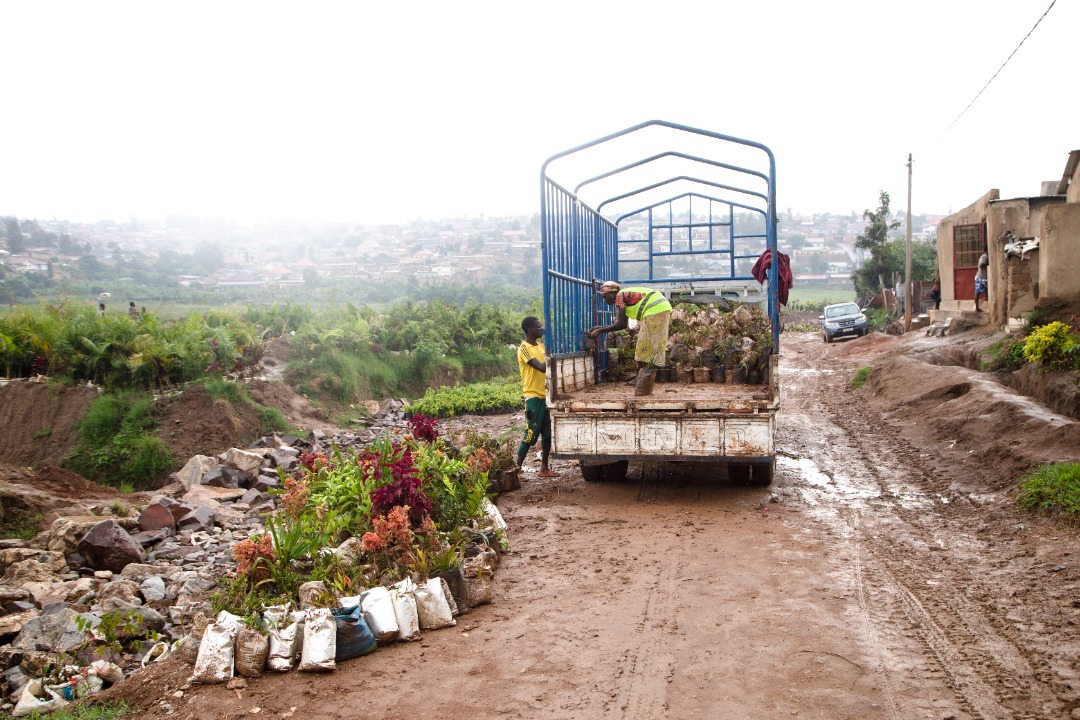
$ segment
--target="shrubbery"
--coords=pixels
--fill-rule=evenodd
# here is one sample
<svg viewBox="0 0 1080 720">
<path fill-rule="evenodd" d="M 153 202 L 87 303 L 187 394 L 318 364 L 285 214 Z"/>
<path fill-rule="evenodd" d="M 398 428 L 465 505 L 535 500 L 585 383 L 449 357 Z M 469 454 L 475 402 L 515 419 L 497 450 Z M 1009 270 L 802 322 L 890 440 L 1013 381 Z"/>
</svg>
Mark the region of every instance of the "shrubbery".
<svg viewBox="0 0 1080 720">
<path fill-rule="evenodd" d="M 160 477 L 174 469 L 175 459 L 165 442 L 150 433 L 158 425 L 152 396 L 134 392 L 120 394 L 104 394 L 95 399 L 78 425 L 79 443 L 63 464 L 85 477 L 116 487 L 128 485 L 137 489 L 151 488 Z"/>
<path fill-rule="evenodd" d="M 464 414 L 479 414 L 511 411 L 522 408 L 521 381 L 514 377 L 504 377 L 486 382 L 478 382 L 463 386 L 429 388 L 424 396 L 409 405 L 409 412 L 434 417 L 452 417 Z"/>
<path fill-rule="evenodd" d="M 1047 367 L 1076 369 L 1080 363 L 1080 344 L 1075 333 L 1071 327 L 1059 321 L 1055 321 L 1035 328 L 1027 337 L 1022 351 L 1026 360 L 1042 362 Z"/>
<path fill-rule="evenodd" d="M 1058 515 L 1075 524 L 1080 520 L 1080 463 L 1066 462 L 1042 466 L 1023 479 L 1016 500 L 1021 506 L 1052 515 Z"/>
<path fill-rule="evenodd" d="M 300 584 L 308 580 L 323 580 L 336 595 L 344 594 L 410 577 L 418 581 L 458 566 L 466 543 L 477 540 L 489 485 L 488 474 L 503 469 L 474 435 L 459 449 L 441 440 L 434 426 L 421 418 L 412 424 L 415 437 L 393 438 L 385 434 L 361 452 L 303 455 L 298 473 L 284 478 L 278 512 L 265 520 L 267 534 L 249 538 L 233 547 L 239 570 L 214 597 L 215 610 L 228 609 L 239 614 L 253 614 L 268 604 L 295 599 Z M 360 539 L 348 554 L 323 552 L 323 548 L 336 547 L 349 538 Z M 506 468 L 512 461 L 509 452 L 498 454 Z"/>
</svg>

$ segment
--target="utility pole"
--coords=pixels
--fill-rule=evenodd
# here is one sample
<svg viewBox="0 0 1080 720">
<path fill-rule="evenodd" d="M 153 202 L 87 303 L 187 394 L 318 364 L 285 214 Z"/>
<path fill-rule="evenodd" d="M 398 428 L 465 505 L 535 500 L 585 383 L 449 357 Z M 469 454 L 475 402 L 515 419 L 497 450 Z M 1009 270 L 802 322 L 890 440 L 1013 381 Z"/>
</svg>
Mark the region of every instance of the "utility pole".
<svg viewBox="0 0 1080 720">
<path fill-rule="evenodd" d="M 911 329 L 913 297 L 913 290 L 911 277 L 912 273 L 912 206 L 911 202 L 912 186 L 912 155 L 910 152 L 907 163 L 908 173 L 908 183 L 906 229 L 906 255 L 905 278 L 905 317 L 904 324 L 905 332 Z"/>
</svg>

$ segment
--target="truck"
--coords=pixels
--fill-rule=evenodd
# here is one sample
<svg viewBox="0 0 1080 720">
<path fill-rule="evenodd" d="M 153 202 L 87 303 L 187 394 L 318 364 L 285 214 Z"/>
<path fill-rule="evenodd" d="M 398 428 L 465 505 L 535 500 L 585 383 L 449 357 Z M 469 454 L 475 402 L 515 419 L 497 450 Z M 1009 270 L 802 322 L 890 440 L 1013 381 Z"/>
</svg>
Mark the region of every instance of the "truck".
<svg viewBox="0 0 1080 720">
<path fill-rule="evenodd" d="M 552 458 L 578 459 L 585 481 L 618 481 L 625 478 L 630 461 L 724 463 L 735 482 L 763 485 L 771 483 L 775 466 L 774 433 L 780 404 L 779 347 L 781 287 L 785 285 L 777 243 L 774 155 L 761 143 L 662 120 L 650 120 L 552 155 L 541 166 L 541 237 L 546 357 L 546 401 L 552 424 Z M 663 292 L 678 313 L 684 308 L 711 307 L 725 313 L 748 307 L 767 319 L 767 356 L 758 357 L 760 370 L 744 382 L 732 383 L 734 371 L 707 373 L 711 382 L 686 382 L 691 377 L 704 381 L 706 372 L 673 373 L 671 367 L 657 370 L 659 379 L 682 379 L 657 385 L 653 394 L 641 396 L 611 374 L 616 354 L 629 352 L 607 337 L 590 338 L 590 328 L 613 323 L 614 311 L 599 295 L 600 284 L 609 280 Z M 734 341 L 754 344 L 748 337 Z"/>
</svg>

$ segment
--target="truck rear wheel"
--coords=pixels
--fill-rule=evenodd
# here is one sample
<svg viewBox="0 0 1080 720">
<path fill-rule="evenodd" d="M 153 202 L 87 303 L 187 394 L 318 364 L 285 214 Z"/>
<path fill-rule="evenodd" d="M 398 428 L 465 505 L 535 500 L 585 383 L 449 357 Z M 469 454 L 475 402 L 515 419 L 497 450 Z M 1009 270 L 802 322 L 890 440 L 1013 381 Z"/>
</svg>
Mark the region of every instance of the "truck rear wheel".
<svg viewBox="0 0 1080 720">
<path fill-rule="evenodd" d="M 619 483 L 624 482 L 627 474 L 628 466 L 628 461 L 622 460 L 602 466 L 603 468 L 603 478 L 605 482 Z"/>
<path fill-rule="evenodd" d="M 580 467 L 583 477 L 586 482 L 623 482 L 626 476 L 628 467 L 628 461 L 622 460 L 609 463 L 597 464 L 586 464 L 582 463 Z"/>
<path fill-rule="evenodd" d="M 773 480 L 775 465 L 775 460 L 769 461 L 771 462 L 754 464 L 750 466 L 750 477 L 749 484 L 756 486 L 763 487 L 770 486 Z"/>
<path fill-rule="evenodd" d="M 775 465 L 775 460 L 763 463 L 733 463 L 728 465 L 728 477 L 735 484 L 764 487 L 768 486 L 772 483 Z"/>
</svg>

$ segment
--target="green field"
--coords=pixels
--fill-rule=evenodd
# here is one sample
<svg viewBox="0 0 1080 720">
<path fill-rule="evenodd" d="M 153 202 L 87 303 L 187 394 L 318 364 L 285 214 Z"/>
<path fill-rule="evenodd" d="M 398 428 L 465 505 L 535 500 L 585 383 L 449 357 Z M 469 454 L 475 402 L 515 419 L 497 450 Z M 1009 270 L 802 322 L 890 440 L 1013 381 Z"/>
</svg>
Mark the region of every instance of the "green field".
<svg viewBox="0 0 1080 720">
<path fill-rule="evenodd" d="M 826 304 L 836 302 L 853 301 L 857 298 L 853 286 L 833 286 L 829 287 L 817 286 L 801 286 L 796 285 L 789 291 L 789 303 L 796 301 L 807 303 L 819 303 Z"/>
</svg>

